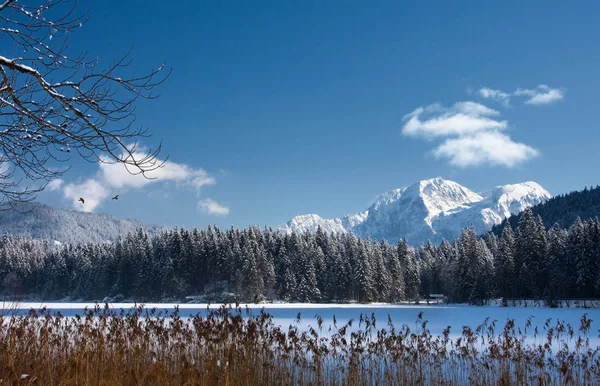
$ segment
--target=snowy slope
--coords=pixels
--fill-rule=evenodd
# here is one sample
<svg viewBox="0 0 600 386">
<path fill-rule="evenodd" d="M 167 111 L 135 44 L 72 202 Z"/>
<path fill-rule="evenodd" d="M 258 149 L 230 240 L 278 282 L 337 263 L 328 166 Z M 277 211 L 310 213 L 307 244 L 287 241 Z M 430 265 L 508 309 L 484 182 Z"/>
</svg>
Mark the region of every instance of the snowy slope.
<svg viewBox="0 0 600 386">
<path fill-rule="evenodd" d="M 483 233 L 489 231 L 494 225 L 499 224 L 506 218 L 519 213 L 526 209 L 551 198 L 551 195 L 538 184 L 534 182 L 525 182 L 525 183 L 501 186 L 499 186 L 487 192 L 481 193 L 482 200 L 466 209 L 455 213 L 449 213 L 445 216 L 440 216 L 436 219 L 435 228 L 441 233 L 450 232 L 457 227 L 473 226 L 477 233 Z"/>
<path fill-rule="evenodd" d="M 27 236 L 40 239 L 53 240 L 56 245 L 67 243 L 71 244 L 92 242 L 97 243 L 112 242 L 142 227 L 149 235 L 153 235 L 167 228 L 162 226 L 143 223 L 139 221 L 119 218 L 105 214 L 89 213 L 58 209 L 53 207 L 37 203 L 22 203 L 14 210 L 2 212 L 0 216 L 0 234 Z"/>
<path fill-rule="evenodd" d="M 467 226 L 473 226 L 478 233 L 489 231 L 493 225 L 498 224 L 507 217 L 548 199 L 552 196 L 536 182 L 530 182 L 496 187 L 489 191 L 478 194 L 455 182 L 437 178 L 422 181 L 407 187 L 393 190 L 382 195 L 364 212 L 335 219 L 324 219 L 317 215 L 297 216 L 281 228 L 287 232 L 295 231 L 299 232 L 314 231 L 320 226 L 325 232 L 344 233 L 351 232 L 361 237 L 369 237 L 377 240 L 382 239 L 394 243 L 405 236 L 411 245 L 418 245 L 427 241 L 438 242 L 444 238 L 449 239 L 459 236 L 462 229 Z"/>
<path fill-rule="evenodd" d="M 319 226 L 327 233 L 344 233 L 363 222 L 368 217 L 368 211 L 364 212 L 345 216 L 341 218 L 329 219 L 325 219 L 316 214 L 311 214 L 296 216 L 284 226 L 289 230 L 294 230 L 302 233 L 316 231 Z"/>
</svg>

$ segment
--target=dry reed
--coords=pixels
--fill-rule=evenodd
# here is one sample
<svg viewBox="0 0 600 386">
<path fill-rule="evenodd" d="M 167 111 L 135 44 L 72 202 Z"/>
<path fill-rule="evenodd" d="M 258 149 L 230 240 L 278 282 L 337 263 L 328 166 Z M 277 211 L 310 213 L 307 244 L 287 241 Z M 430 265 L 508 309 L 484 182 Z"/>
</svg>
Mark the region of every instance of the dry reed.
<svg viewBox="0 0 600 386">
<path fill-rule="evenodd" d="M 374 315 L 361 315 L 359 320 L 329 327 L 318 316 L 314 327 L 302 327 L 299 323 L 283 328 L 275 324 L 271 316 L 263 312 L 253 314 L 248 310 L 226 307 L 188 318 L 181 317 L 177 309 L 171 314 L 138 307 L 129 311 L 114 311 L 98 306 L 81 316 L 67 317 L 42 310 L 24 315 L 0 315 L 0 383 L 15 385 L 301 385 L 463 385 L 511 385 L 515 384 L 566 385 L 598 384 L 600 377 L 599 349 L 590 342 L 591 320 L 584 314 L 578 327 L 548 320 L 542 329 L 533 329 L 529 320 L 522 329 L 509 319 L 501 330 L 489 318 L 475 329 L 464 327 L 460 335 L 453 338 L 448 327 L 440 336 L 432 336 L 421 313 L 418 317 L 416 328 L 412 330 L 407 326 L 395 327 L 390 318 L 380 327 Z"/>
</svg>

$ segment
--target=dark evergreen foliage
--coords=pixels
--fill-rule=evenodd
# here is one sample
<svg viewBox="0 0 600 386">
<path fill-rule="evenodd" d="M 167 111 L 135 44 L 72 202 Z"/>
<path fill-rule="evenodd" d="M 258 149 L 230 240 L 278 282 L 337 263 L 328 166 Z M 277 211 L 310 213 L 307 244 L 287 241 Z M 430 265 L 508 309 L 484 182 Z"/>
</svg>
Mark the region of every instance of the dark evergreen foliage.
<svg viewBox="0 0 600 386">
<path fill-rule="evenodd" d="M 540 217 L 529 209 L 520 216 L 515 230 L 507 223 L 499 238 L 492 233 L 479 238 L 471 228 L 464 229 L 460 239 L 434 246 L 430 243 L 411 249 L 403 239 L 395 246 L 350 235 L 331 235 L 319 230 L 313 234 L 289 234 L 271 229 L 248 228 L 243 230 L 231 229 L 224 231 L 212 226 L 204 230 L 173 229 L 150 238 L 142 229 L 114 243 L 59 245 L 29 238 L 5 236 L 0 240 L 0 293 L 5 296 L 24 296 L 41 299 L 103 300 L 107 296 L 117 299 L 131 299 L 139 302 L 168 300 L 181 301 L 187 296 L 204 296 L 205 301 L 254 301 L 269 299 L 303 302 L 387 302 L 410 301 L 437 293 L 444 294 L 450 301 L 480 304 L 491 298 L 532 298 L 549 300 L 576 298 L 592 298 L 600 296 L 600 223 L 597 218 L 584 221 L 578 218 L 567 230 L 556 224 L 547 232 Z"/>
</svg>

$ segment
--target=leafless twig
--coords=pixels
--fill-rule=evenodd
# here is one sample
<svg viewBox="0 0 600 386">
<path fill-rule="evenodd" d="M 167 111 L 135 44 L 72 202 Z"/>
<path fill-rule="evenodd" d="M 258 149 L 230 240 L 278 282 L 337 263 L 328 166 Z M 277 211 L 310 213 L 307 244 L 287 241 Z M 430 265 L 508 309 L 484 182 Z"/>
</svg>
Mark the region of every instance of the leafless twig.
<svg viewBox="0 0 600 386">
<path fill-rule="evenodd" d="M 111 163 L 122 163 L 130 173 L 143 175 L 162 166 L 163 162 L 157 158 L 162 146 L 140 153 L 135 144 L 151 134 L 146 128 L 135 126 L 135 103 L 139 98 L 152 99 L 158 97 L 151 92 L 172 73 L 162 65 L 142 75 L 133 74 L 123 77 L 131 62 L 131 51 L 105 69 L 101 67 L 97 58 L 90 58 L 87 53 L 71 53 L 68 44 L 70 35 L 85 24 L 87 14 L 76 14 L 77 2 L 68 0 L 48 0 L 41 5 L 30 5 L 28 1 L 5 0 L 0 6 L 0 185 L 1 205 L 32 200 L 51 181 L 69 170 L 69 162 L 73 153 L 90 162 Z"/>
</svg>

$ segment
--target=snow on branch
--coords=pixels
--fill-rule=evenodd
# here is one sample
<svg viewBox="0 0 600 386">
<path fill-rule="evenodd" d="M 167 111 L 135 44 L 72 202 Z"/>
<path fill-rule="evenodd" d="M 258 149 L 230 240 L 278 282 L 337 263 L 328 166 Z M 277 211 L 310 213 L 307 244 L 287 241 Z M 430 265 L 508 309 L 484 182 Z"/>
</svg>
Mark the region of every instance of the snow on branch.
<svg viewBox="0 0 600 386">
<path fill-rule="evenodd" d="M 87 14 L 77 15 L 76 9 L 77 2 L 66 0 L 49 0 L 41 5 L 31 5 L 13 0 L 8 0 L 0 5 L 0 39 L 3 43 L 0 49 L 0 194 L 5 202 L 29 200 L 48 183 L 67 171 L 71 155 L 76 154 L 88 161 L 122 163 L 133 174 L 144 174 L 163 165 L 156 161 L 161 148 L 160 143 L 154 150 L 150 149 L 142 156 L 128 145 L 151 135 L 147 128 L 136 126 L 135 105 L 138 98 L 153 99 L 157 97 L 153 92 L 171 73 L 162 65 L 142 75 L 137 75 L 129 70 L 131 62 L 131 50 L 107 67 L 102 67 L 98 58 L 89 56 L 87 52 L 71 52 L 68 42 L 73 32 L 82 27 L 87 19 Z M 29 186 L 33 182 L 42 182 L 37 188 L 24 188 L 23 181 Z"/>
</svg>

